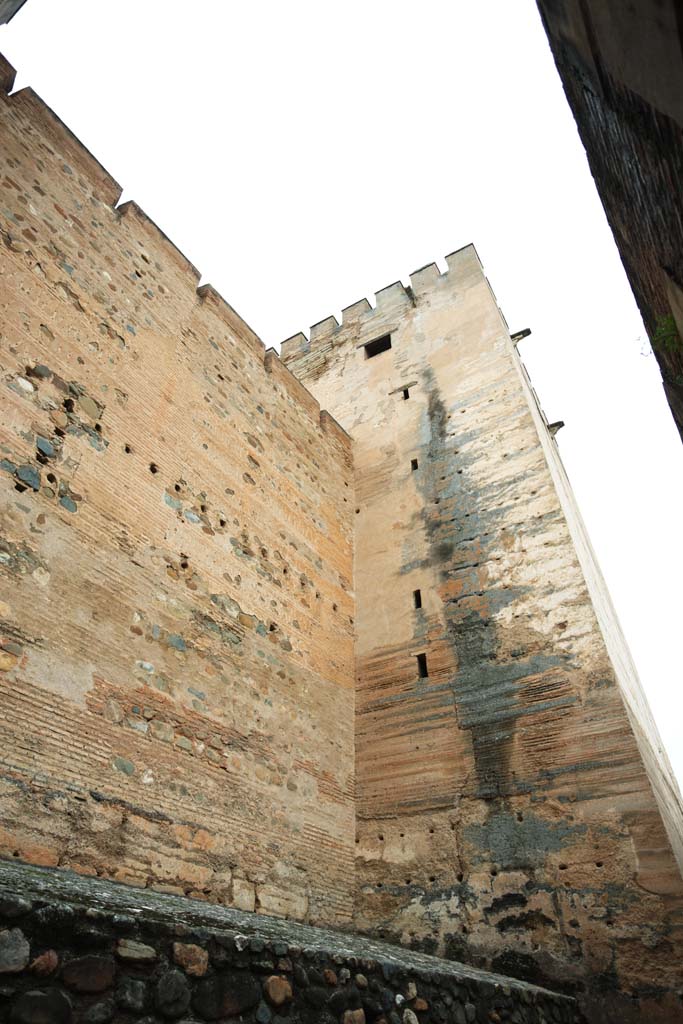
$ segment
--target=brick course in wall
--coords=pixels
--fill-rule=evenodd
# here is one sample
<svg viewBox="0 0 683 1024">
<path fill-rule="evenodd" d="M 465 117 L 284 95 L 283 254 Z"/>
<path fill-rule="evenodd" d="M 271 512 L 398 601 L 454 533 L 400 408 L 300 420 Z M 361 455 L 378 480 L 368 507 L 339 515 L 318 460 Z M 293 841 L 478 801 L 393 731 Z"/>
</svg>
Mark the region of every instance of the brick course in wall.
<svg viewBox="0 0 683 1024">
<path fill-rule="evenodd" d="M 134 203 L 115 208 L 121 189 L 31 90 L 0 96 L 0 278 L 2 423 L 0 437 L 0 581 L 2 585 L 0 851 L 5 855 L 303 919 L 344 922 L 351 914 L 353 843 L 352 487 L 350 439 L 211 287 L 197 288 L 199 274 Z"/>
</svg>

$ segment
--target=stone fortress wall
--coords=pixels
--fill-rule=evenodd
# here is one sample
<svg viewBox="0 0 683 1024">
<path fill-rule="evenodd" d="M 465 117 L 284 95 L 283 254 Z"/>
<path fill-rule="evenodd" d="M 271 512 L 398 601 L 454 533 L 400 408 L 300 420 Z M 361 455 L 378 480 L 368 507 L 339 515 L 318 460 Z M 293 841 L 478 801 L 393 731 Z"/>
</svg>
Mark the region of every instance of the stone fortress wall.
<svg viewBox="0 0 683 1024">
<path fill-rule="evenodd" d="M 199 274 L 134 203 L 115 208 L 121 189 L 30 88 L 8 96 L 14 73 L 4 64 L 0 102 L 0 275 L 2 418 L 0 442 L 2 624 L 0 746 L 0 851 L 3 855 L 300 919 L 344 923 L 351 919 L 353 855 L 353 728 L 352 468 L 350 439 L 210 286 L 197 289 Z"/>
<path fill-rule="evenodd" d="M 365 300 L 344 309 L 341 325 L 332 317 L 282 344 L 282 359 L 354 437 L 356 557 L 356 684 L 357 890 L 354 925 L 362 931 L 552 985 L 588 985 L 593 1020 L 675 1020 L 680 1012 L 683 890 L 680 867 L 681 801 L 571 495 L 556 448 L 472 245 L 449 256 L 445 275 L 434 264 L 377 293 L 375 309 Z"/>
<path fill-rule="evenodd" d="M 190 1023 L 237 1020 L 245 1024 L 424 1024 L 488 1024 L 503 1020 L 518 1024 L 586 1024 L 575 999 L 521 982 L 354 935 L 216 905 L 200 904 L 184 897 L 137 890 L 102 880 L 50 872 L 41 868 L 0 861 L 0 1019 L 15 1024 L 133 1024 L 144 1024 L 181 1019 Z"/>
<path fill-rule="evenodd" d="M 121 189 L 30 89 L 10 95 L 14 72 L 2 64 L 0 175 L 0 365 L 4 399 L 1 443 L 0 855 L 269 914 L 346 928 L 578 993 L 593 1021 L 675 1021 L 678 1015 L 683 891 L 675 853 L 681 800 L 661 750 L 548 430 L 472 246 L 450 256 L 446 275 L 432 265 L 379 293 L 373 310 L 366 299 L 282 346 L 282 362 L 233 311 L 133 203 L 116 208 Z"/>
</svg>

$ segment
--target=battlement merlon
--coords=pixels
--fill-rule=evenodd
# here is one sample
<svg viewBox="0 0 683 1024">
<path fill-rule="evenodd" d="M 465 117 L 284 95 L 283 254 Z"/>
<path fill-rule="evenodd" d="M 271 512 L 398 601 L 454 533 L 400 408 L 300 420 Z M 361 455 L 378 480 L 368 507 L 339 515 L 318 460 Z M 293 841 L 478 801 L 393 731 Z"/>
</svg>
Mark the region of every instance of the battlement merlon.
<svg viewBox="0 0 683 1024">
<path fill-rule="evenodd" d="M 410 274 L 410 285 L 406 287 L 400 280 L 376 291 L 374 306 L 365 298 L 343 308 L 341 324 L 335 316 L 328 317 L 310 327 L 310 338 L 301 332 L 282 342 L 280 352 L 283 362 L 290 363 L 303 356 L 323 357 L 325 353 L 348 339 L 351 334 L 365 341 L 390 330 L 393 320 L 397 321 L 409 308 L 417 305 L 436 290 L 461 288 L 466 277 L 473 275 L 480 279 L 485 275 L 475 246 L 471 243 L 445 257 L 448 269 L 442 273 L 434 262 L 422 267 Z"/>
</svg>

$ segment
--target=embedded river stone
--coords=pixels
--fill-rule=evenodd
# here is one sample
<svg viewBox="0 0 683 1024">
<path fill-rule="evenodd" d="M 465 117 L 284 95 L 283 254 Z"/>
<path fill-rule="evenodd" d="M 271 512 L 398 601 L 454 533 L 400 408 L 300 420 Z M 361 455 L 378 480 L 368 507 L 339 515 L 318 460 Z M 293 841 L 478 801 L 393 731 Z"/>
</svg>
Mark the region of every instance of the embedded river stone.
<svg viewBox="0 0 683 1024">
<path fill-rule="evenodd" d="M 0 974 L 9 973 L 16 973 L 21 971 L 28 965 L 30 954 L 30 946 L 22 931 L 18 928 L 0 930 Z"/>
</svg>

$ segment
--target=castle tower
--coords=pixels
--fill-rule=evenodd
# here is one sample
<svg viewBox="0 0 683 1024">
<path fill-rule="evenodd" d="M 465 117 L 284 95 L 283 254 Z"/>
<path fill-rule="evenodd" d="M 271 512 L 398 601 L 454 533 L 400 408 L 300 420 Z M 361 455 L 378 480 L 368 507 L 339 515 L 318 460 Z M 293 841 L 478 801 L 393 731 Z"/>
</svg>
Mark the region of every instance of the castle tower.
<svg viewBox="0 0 683 1024">
<path fill-rule="evenodd" d="M 583 529 L 554 444 L 473 248 L 453 254 L 443 276 L 434 265 L 379 293 L 375 310 L 365 300 L 283 346 L 283 361 L 264 344 L 134 202 L 119 205 L 121 187 L 30 88 L 13 92 L 14 70 L 0 58 L 0 387 L 0 968 L 5 1016 L 15 1022 L 111 1019 L 111 992 L 142 952 L 153 969 L 135 1011 L 151 1006 L 167 1019 L 326 1020 L 372 1024 L 576 1020 L 575 1001 L 513 980 L 526 977 L 577 993 L 593 1024 L 678 1021 L 681 953 L 680 800 Z M 492 968 L 495 975 L 366 942 L 309 925 L 355 930 Z M 211 919 L 223 936 L 216 949 L 202 925 Z"/>
<path fill-rule="evenodd" d="M 447 274 L 431 265 L 412 275 L 410 289 L 398 282 L 379 292 L 374 310 L 365 299 L 345 309 L 341 326 L 333 317 L 282 344 L 282 360 L 354 438 L 355 490 L 357 885 L 355 924 L 359 930 L 583 993 L 592 1021 L 679 1020 L 683 851 L 680 797 L 567 481 L 557 448 L 472 245 L 449 256 Z"/>
</svg>

